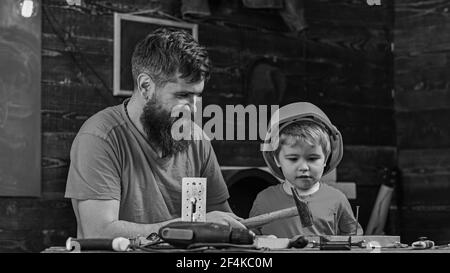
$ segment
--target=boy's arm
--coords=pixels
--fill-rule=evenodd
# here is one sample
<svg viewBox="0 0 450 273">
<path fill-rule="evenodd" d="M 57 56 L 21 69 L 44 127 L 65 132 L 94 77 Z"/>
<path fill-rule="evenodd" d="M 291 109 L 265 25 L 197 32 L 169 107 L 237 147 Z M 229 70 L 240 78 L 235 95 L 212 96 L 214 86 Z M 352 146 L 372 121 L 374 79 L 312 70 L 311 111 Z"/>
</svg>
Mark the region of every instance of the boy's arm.
<svg viewBox="0 0 450 273">
<path fill-rule="evenodd" d="M 341 201 L 339 205 L 338 212 L 339 215 L 338 220 L 339 234 L 342 235 L 363 235 L 363 230 L 360 224 L 359 224 L 354 216 L 351 206 L 349 202 L 345 196 L 342 197 L 344 197 Z"/>
</svg>

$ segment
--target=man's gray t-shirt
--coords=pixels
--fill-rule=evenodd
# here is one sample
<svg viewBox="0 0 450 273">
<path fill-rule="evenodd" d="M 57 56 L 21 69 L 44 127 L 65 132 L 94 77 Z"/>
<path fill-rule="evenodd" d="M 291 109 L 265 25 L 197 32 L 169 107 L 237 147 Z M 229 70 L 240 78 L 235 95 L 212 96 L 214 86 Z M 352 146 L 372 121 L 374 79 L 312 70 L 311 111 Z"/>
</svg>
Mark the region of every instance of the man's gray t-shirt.
<svg viewBox="0 0 450 273">
<path fill-rule="evenodd" d="M 207 206 L 224 202 L 230 197 L 214 152 L 209 141 L 205 140 L 191 141 L 186 151 L 179 153 L 172 157 L 160 158 L 144 136 L 131 121 L 125 111 L 125 102 L 123 104 L 107 108 L 94 115 L 84 123 L 73 142 L 70 155 L 71 161 L 67 182 L 65 197 L 81 200 L 93 199 L 98 200 L 107 200 L 114 199 L 120 201 L 119 220 L 141 223 L 157 223 L 181 216 L 181 190 L 183 177 L 207 177 Z"/>
</svg>

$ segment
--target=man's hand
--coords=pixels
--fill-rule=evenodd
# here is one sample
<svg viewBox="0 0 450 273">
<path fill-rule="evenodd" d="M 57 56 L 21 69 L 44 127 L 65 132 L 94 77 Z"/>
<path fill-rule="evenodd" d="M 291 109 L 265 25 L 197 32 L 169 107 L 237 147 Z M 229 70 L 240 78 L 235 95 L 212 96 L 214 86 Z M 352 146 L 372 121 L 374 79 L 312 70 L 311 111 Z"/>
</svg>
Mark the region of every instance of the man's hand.
<svg viewBox="0 0 450 273">
<path fill-rule="evenodd" d="M 229 225 L 234 228 L 241 228 L 246 229 L 246 227 L 241 223 L 239 222 L 243 220 L 243 218 L 239 217 L 233 213 L 229 212 L 217 211 L 213 211 L 206 214 L 206 221 L 209 222 L 214 222 L 220 224 Z"/>
</svg>

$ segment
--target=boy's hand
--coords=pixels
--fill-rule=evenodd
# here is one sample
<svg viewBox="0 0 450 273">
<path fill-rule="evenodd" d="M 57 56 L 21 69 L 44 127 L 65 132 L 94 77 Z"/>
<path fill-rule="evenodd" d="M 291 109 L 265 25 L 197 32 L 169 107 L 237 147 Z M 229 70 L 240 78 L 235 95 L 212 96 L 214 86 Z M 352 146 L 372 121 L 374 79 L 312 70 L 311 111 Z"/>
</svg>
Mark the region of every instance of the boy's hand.
<svg viewBox="0 0 450 273">
<path fill-rule="evenodd" d="M 206 221 L 209 222 L 214 222 L 220 224 L 229 225 L 234 228 L 239 228 L 246 229 L 246 227 L 241 223 L 239 222 L 243 220 L 243 218 L 239 217 L 233 213 L 228 212 L 216 211 L 211 211 L 213 212 L 208 212 L 206 215 Z"/>
</svg>

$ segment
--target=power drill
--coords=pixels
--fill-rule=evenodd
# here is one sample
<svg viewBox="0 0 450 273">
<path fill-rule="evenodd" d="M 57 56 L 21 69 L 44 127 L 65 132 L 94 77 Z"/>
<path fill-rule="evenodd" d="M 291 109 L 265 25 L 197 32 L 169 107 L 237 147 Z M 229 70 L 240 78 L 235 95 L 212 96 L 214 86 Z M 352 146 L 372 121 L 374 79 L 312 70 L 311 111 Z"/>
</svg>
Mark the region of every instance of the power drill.
<svg viewBox="0 0 450 273">
<path fill-rule="evenodd" d="M 159 233 L 159 237 L 163 239 L 166 242 L 176 247 L 185 248 L 194 243 L 215 244 L 237 244 L 241 245 L 248 244 L 253 244 L 255 235 L 252 231 L 245 229 L 233 228 L 229 226 L 210 222 L 195 222 L 180 221 L 174 222 L 160 228 Z"/>
</svg>

